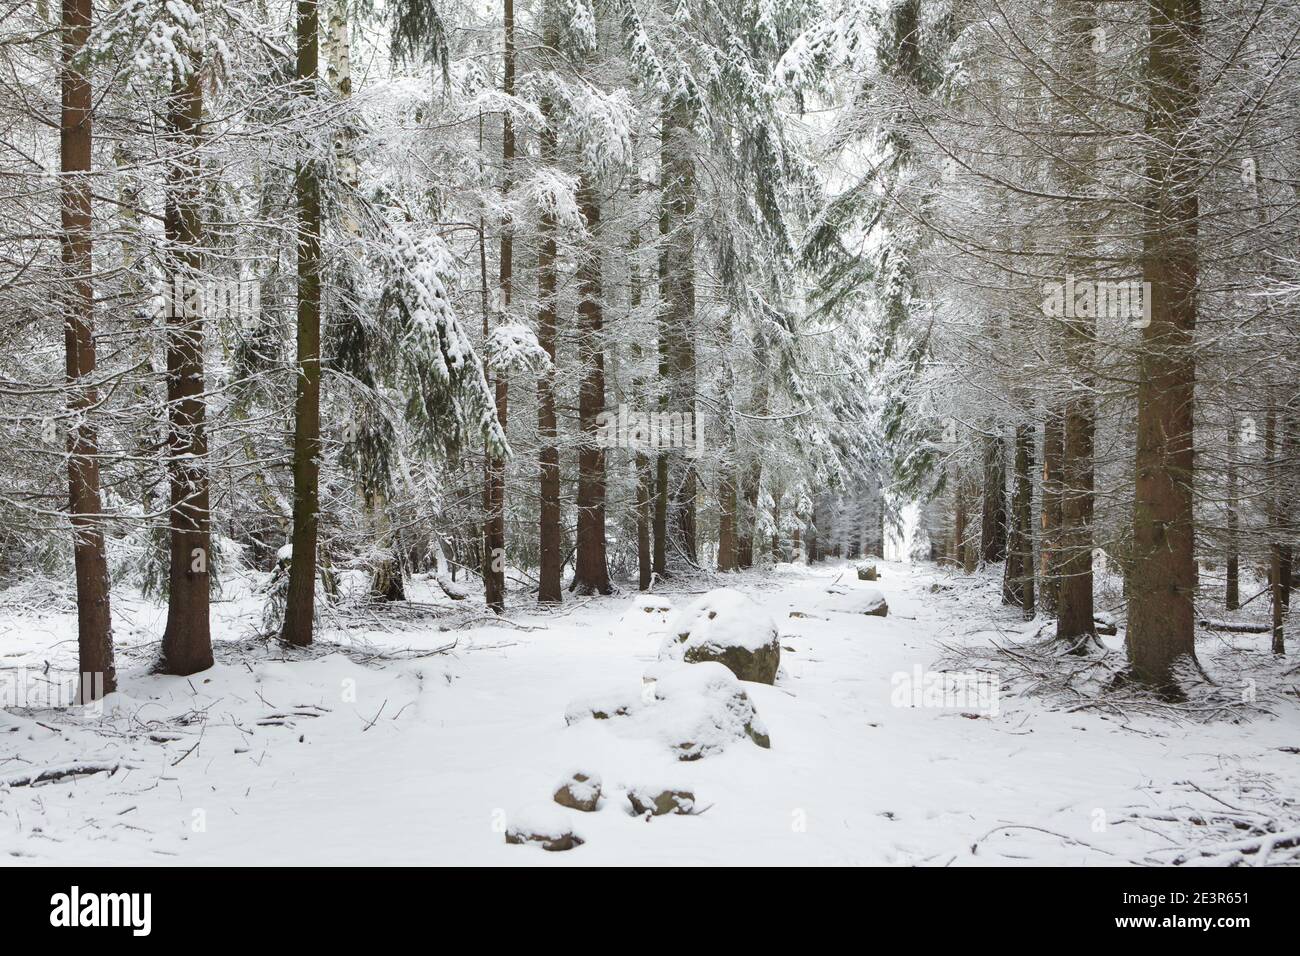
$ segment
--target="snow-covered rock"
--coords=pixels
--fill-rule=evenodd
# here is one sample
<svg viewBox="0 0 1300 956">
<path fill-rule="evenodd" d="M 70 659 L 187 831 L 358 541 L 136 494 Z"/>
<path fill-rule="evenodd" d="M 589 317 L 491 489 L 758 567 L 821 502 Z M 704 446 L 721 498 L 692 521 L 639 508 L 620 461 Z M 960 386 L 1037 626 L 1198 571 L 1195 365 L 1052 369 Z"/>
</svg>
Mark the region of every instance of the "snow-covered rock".
<svg viewBox="0 0 1300 956">
<path fill-rule="evenodd" d="M 857 576 L 858 580 L 874 582 L 878 580 L 878 573 L 877 566 L 873 563 L 863 563 L 856 566 Z"/>
<path fill-rule="evenodd" d="M 640 702 L 638 698 L 629 694 L 610 693 L 601 695 L 576 698 L 567 705 L 564 717 L 566 725 L 572 725 L 580 721 L 591 719 L 606 720 L 615 717 L 627 716 Z"/>
<path fill-rule="evenodd" d="M 656 705 L 641 711 L 680 760 L 694 760 L 723 750 L 733 741 L 747 737 L 760 747 L 770 748 L 770 738 L 749 697 L 733 673 L 721 663 L 707 661 L 689 666 L 681 666 L 663 675 L 655 682 L 653 692 Z"/>
<path fill-rule="evenodd" d="M 877 588 L 856 588 L 845 593 L 835 595 L 826 603 L 826 609 L 834 612 L 884 617 L 888 615 L 888 605 L 884 596 Z"/>
<path fill-rule="evenodd" d="M 585 840 L 573 830 L 566 814 L 552 803 L 530 805 L 513 815 L 507 826 L 505 840 L 506 844 L 535 845 L 550 851 L 560 851 L 572 849 L 583 844 Z"/>
<path fill-rule="evenodd" d="M 566 707 L 566 723 L 572 725 L 589 719 L 607 720 L 616 732 L 634 738 L 656 740 L 680 760 L 695 760 L 721 751 L 734 742 L 748 738 L 760 747 L 770 748 L 770 738 L 740 680 L 723 664 L 708 661 L 692 664 L 681 662 L 659 662 L 648 668 L 640 697 L 615 693 L 577 699 Z"/>
<path fill-rule="evenodd" d="M 554 800 L 558 805 L 585 812 L 596 811 L 601 795 L 601 777 L 597 774 L 580 771 L 575 771 L 563 780 L 552 795 Z"/>
<path fill-rule="evenodd" d="M 616 637 L 643 637 L 657 633 L 664 633 L 674 610 L 674 604 L 665 596 L 650 594 L 637 594 L 609 633 Z"/>
<path fill-rule="evenodd" d="M 653 679 L 653 698 L 660 701 L 680 699 L 689 696 L 717 696 L 745 692 L 739 680 L 730 669 L 718 662 L 701 662 L 695 666 L 686 666 L 682 663 L 660 662 L 647 667 L 645 674 Z"/>
<path fill-rule="evenodd" d="M 665 788 L 661 786 L 647 786 L 641 785 L 629 789 L 627 796 L 634 813 L 638 815 L 661 815 L 670 813 L 688 815 L 695 811 L 695 796 L 693 792 L 685 790 Z"/>
<path fill-rule="evenodd" d="M 680 660 L 692 663 L 713 661 L 722 664 L 740 679 L 769 684 L 774 683 L 780 661 L 780 645 L 777 627 L 771 616 L 746 595 L 731 588 L 720 588 L 707 593 L 679 612 L 669 626 L 669 632 L 660 650 L 661 660 Z"/>
</svg>

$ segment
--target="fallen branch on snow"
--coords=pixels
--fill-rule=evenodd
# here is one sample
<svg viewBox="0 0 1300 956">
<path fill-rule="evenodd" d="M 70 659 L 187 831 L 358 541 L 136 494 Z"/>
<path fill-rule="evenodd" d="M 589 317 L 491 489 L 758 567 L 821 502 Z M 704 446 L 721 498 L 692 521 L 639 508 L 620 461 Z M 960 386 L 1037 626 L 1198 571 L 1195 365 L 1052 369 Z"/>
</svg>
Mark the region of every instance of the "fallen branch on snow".
<svg viewBox="0 0 1300 956">
<path fill-rule="evenodd" d="M 65 779 L 102 773 L 115 773 L 122 765 L 118 763 L 79 763 L 57 768 L 50 768 L 31 774 L 15 776 L 0 781 L 0 788 L 8 788 L 37 785 Z"/>
</svg>

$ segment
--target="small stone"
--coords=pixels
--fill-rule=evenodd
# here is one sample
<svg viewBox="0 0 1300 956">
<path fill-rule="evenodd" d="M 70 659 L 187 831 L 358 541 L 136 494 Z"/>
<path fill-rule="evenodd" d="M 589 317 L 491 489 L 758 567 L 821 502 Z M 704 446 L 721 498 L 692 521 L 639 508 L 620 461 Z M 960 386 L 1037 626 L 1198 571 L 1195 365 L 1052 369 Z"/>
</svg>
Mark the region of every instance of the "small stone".
<svg viewBox="0 0 1300 956">
<path fill-rule="evenodd" d="M 566 708 L 564 717 L 566 725 L 571 725 L 587 719 L 604 720 L 627 716 L 635 705 L 635 700 L 623 695 L 613 694 L 600 695 L 602 696 L 582 698 L 571 701 Z"/>
<path fill-rule="evenodd" d="M 691 791 L 651 788 L 636 788 L 628 792 L 628 798 L 634 812 L 638 815 L 650 814 L 656 816 L 671 813 L 682 815 L 693 814 L 695 805 L 695 796 Z"/>
<path fill-rule="evenodd" d="M 559 805 L 583 812 L 592 812 L 596 810 L 601 796 L 601 781 L 599 775 L 576 772 L 558 786 L 553 795 L 554 801 Z"/>
<path fill-rule="evenodd" d="M 562 851 L 572 849 L 583 844 L 583 838 L 574 832 L 566 813 L 553 803 L 534 803 L 513 815 L 505 834 L 506 844 L 536 846 L 549 851 Z"/>
<path fill-rule="evenodd" d="M 572 849 L 583 844 L 583 839 L 572 832 L 557 835 L 537 834 L 519 830 L 508 830 L 505 839 L 506 844 L 519 845 L 538 845 L 543 849 L 549 851 L 563 851 Z"/>
</svg>

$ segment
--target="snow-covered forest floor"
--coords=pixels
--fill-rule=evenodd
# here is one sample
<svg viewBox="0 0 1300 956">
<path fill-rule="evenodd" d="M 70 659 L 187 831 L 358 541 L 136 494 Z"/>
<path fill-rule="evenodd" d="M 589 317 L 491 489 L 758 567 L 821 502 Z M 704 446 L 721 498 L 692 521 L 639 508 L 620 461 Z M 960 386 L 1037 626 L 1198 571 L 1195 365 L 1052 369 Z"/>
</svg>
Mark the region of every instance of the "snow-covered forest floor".
<svg viewBox="0 0 1300 956">
<path fill-rule="evenodd" d="M 676 761 L 652 725 L 634 718 L 565 722 L 573 700 L 639 695 L 665 631 L 662 615 L 628 611 L 634 596 L 571 600 L 556 611 L 514 610 L 499 624 L 465 601 L 453 606 L 422 590 L 413 611 L 327 612 L 322 639 L 309 653 L 294 653 L 259 637 L 262 595 L 246 580 L 213 609 L 218 666 L 191 679 L 149 675 L 166 609 L 142 600 L 115 599 L 120 688 L 99 713 L 16 705 L 0 712 L 0 858 L 10 864 L 914 864 L 925 865 L 1281 862 L 1294 854 L 1285 836 L 1300 831 L 1300 676 L 1268 655 L 1267 635 L 1202 636 L 1197 651 L 1214 685 L 1180 709 L 1102 699 L 1037 682 L 1036 623 L 1000 607 L 993 574 L 968 578 L 928 565 L 881 562 L 881 581 L 862 585 L 850 565 L 786 566 L 725 579 L 770 612 L 782 635 L 781 671 L 775 686 L 744 685 L 772 741 L 768 750 L 742 737 L 698 761 Z M 0 664 L 11 683 L 76 670 L 75 617 L 59 600 L 37 612 L 31 595 L 0 595 Z M 995 666 L 1003 683 L 997 699 L 968 693 L 937 700 L 926 672 L 944 662 L 960 669 Z M 568 853 L 506 844 L 503 833 L 523 817 L 560 818 L 585 842 Z M 627 790 L 653 787 L 692 790 L 697 813 L 643 819 L 630 814 Z M 597 812 L 582 813 L 550 803 L 557 784 L 574 769 L 601 776 L 604 796 Z M 891 612 L 884 618 L 836 611 L 869 586 L 883 591 Z M 1108 665 L 1069 661 L 1079 680 Z M 662 592 L 679 608 L 694 596 L 669 587 Z M 1235 680 L 1246 661 L 1256 683 Z M 1123 629 L 1106 644 L 1122 650 Z"/>
</svg>

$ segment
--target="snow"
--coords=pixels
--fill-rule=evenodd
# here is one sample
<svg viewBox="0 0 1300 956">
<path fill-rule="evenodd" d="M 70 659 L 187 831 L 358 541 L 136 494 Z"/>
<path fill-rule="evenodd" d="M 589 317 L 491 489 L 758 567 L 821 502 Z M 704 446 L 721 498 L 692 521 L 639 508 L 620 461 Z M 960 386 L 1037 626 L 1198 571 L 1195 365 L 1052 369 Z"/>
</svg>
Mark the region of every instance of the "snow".
<svg viewBox="0 0 1300 956">
<path fill-rule="evenodd" d="M 631 695 L 615 692 L 606 694 L 581 697 L 569 702 L 564 711 L 566 725 L 571 725 L 587 719 L 605 720 L 620 716 L 626 716 L 638 707 L 639 700 Z"/>
<path fill-rule="evenodd" d="M 692 695 L 715 696 L 724 696 L 742 692 L 741 683 L 725 666 L 716 662 L 706 661 L 695 664 L 678 664 L 656 668 L 656 682 L 654 686 L 654 697 L 661 700 L 670 700 Z"/>
<path fill-rule="evenodd" d="M 569 811 L 552 802 L 537 802 L 527 805 L 513 814 L 508 825 L 510 831 L 539 837 L 558 838 L 568 833 L 574 833 L 573 824 L 579 811 Z"/>
<path fill-rule="evenodd" d="M 626 610 L 609 633 L 613 637 L 642 637 L 654 634 L 661 636 L 668 633 L 668 624 L 675 609 L 671 599 L 661 595 L 649 594 L 637 594 L 631 601 Z"/>
<path fill-rule="evenodd" d="M 126 593 L 114 595 L 121 690 L 101 707 L 18 706 L 14 692 L 75 670 L 75 617 L 66 606 L 16 606 L 0 593 L 0 694 L 0 859 L 10 864 L 472 864 L 564 866 L 586 864 L 1121 864 L 1160 861 L 1213 834 L 1189 821 L 1225 814 L 1224 802 L 1288 832 L 1300 827 L 1292 801 L 1300 786 L 1300 701 L 1281 692 L 1245 718 L 1203 721 L 1100 708 L 1068 709 L 1004 685 L 995 712 L 943 694 L 899 694 L 900 673 L 912 689 L 954 651 L 1029 640 L 1044 621 L 1025 622 L 999 605 L 996 575 L 963 579 L 928 566 L 883 561 L 887 619 L 840 614 L 792 619 L 788 612 L 819 607 L 847 564 L 737 575 L 717 607 L 744 608 L 750 629 L 780 620 L 783 671 L 775 686 L 741 683 L 719 664 L 657 662 L 658 634 L 616 630 L 631 602 L 626 596 L 569 602 L 558 609 L 519 608 L 501 624 L 455 626 L 464 610 L 425 581 L 411 583 L 415 600 L 440 603 L 447 616 L 404 625 L 348 624 L 323 613 L 324 641 L 309 652 L 292 652 L 252 636 L 262 612 L 255 579 L 213 605 L 218 665 L 189 678 L 150 675 L 166 609 Z M 1230 634 L 1202 638 L 1201 662 L 1230 687 L 1231 662 L 1247 658 L 1251 676 L 1264 673 L 1268 635 Z M 575 769 L 603 780 L 600 809 L 585 814 L 554 804 L 556 784 Z M 694 793 L 695 813 L 636 818 L 626 795 L 668 789 Z M 505 843 L 507 829 L 577 833 L 583 845 L 559 853 Z M 565 722 L 569 701 L 601 698 L 627 704 L 627 716 Z M 738 689 L 772 739 L 768 750 L 736 734 L 745 715 Z M 672 745 L 703 730 L 712 746 L 697 760 L 680 761 Z M 1235 836 L 1222 838 L 1223 859 L 1233 859 Z M 1106 646 L 1122 648 L 1123 628 Z M 668 592 L 677 604 L 694 596 Z"/>
<path fill-rule="evenodd" d="M 500 324 L 492 330 L 485 350 L 490 368 L 496 371 L 534 371 L 538 369 L 549 369 L 552 363 L 548 354 L 538 343 L 534 332 L 526 326 L 514 323 Z"/>
</svg>

